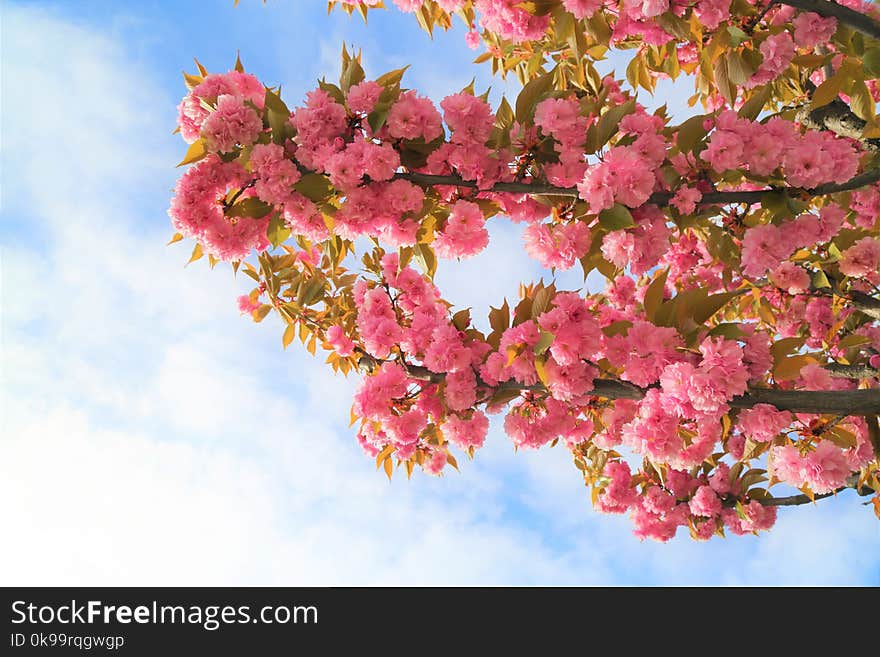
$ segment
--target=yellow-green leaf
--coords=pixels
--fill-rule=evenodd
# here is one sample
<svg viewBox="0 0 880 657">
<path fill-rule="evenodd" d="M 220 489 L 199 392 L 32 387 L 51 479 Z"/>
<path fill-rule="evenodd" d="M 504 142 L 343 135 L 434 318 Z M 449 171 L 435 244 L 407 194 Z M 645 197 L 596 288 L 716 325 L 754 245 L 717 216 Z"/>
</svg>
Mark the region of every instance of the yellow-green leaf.
<svg viewBox="0 0 880 657">
<path fill-rule="evenodd" d="M 194 163 L 204 158 L 207 154 L 206 146 L 202 139 L 199 139 L 190 145 L 182 161 L 177 165 L 178 167 Z"/>
</svg>

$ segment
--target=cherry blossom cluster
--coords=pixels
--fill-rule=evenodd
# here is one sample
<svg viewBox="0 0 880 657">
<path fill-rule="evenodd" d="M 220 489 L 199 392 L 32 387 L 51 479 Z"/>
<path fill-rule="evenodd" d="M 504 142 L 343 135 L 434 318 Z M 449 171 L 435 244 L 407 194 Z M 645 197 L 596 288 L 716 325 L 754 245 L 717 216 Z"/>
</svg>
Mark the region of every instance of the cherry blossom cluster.
<svg viewBox="0 0 880 657">
<path fill-rule="evenodd" d="M 647 44 L 662 45 L 676 38 L 676 34 L 660 19 L 665 13 L 686 18 L 693 15 L 703 27 L 713 30 L 731 20 L 731 0 L 700 0 L 687 2 L 680 0 L 626 0 L 622 3 L 605 0 L 561 0 L 560 6 L 577 20 L 590 19 L 600 13 L 612 27 L 611 42 L 615 43 L 633 37 L 638 37 Z M 476 13 L 478 25 L 488 32 L 516 44 L 541 40 L 551 24 L 551 13 L 531 12 L 528 4 L 517 0 L 433 0 L 438 7 L 449 14 L 471 7 Z M 811 12 L 798 12 L 794 6 L 781 5 L 768 11 L 767 22 L 771 25 L 791 24 L 794 40 L 799 46 L 808 47 L 827 42 L 836 30 L 838 20 Z M 414 13 L 427 4 L 422 0 L 393 0 L 394 6 L 404 12 Z M 864 0 L 842 0 L 839 4 L 861 12 L 870 11 L 870 4 Z M 378 0 L 342 0 L 342 5 L 372 7 L 379 5 Z M 767 59 L 778 57 L 779 45 L 766 48 L 762 55 Z M 748 0 L 759 11 L 765 7 L 764 3 Z M 475 34 L 473 23 L 469 34 Z M 474 47 L 478 41 L 472 36 Z"/>
<path fill-rule="evenodd" d="M 609 77 L 593 99 L 573 92 L 547 92 L 513 118 L 467 89 L 435 103 L 414 90 L 400 89 L 400 76 L 366 80 L 353 74 L 338 86 L 322 82 L 293 112 L 255 77 L 238 70 L 196 78 L 179 107 L 179 133 L 191 146 L 169 210 L 174 228 L 213 258 L 243 266 L 260 286 L 238 300 L 240 310 L 260 320 L 272 308 L 288 320 L 285 347 L 298 326 L 330 352 L 328 361 L 366 372 L 353 401 L 359 443 L 370 456 L 439 474 L 456 463 L 452 448 L 472 456 L 487 440 L 490 415 L 504 412 L 503 428 L 517 449 L 537 449 L 560 442 L 571 451 L 602 512 L 630 514 L 637 536 L 667 541 L 685 526 L 696 539 L 766 530 L 777 518 L 761 482 L 784 482 L 812 496 L 833 493 L 877 463 L 871 428 L 862 417 L 784 411 L 765 403 L 744 403 L 754 389 L 855 393 L 862 382 L 876 387 L 877 373 L 837 379 L 826 365 L 880 366 L 880 325 L 847 301 L 876 294 L 880 280 L 880 188 L 876 183 L 833 198 L 813 192 L 821 185 L 847 183 L 871 161 L 862 143 L 782 119 L 750 120 L 727 108 L 706 115 L 697 144 L 684 144 L 662 113 L 650 114 Z M 455 312 L 431 280 L 436 258 L 470 258 L 489 247 L 487 220 L 499 215 L 524 225 L 525 250 L 547 269 L 600 268 L 610 282 L 600 294 L 558 290 L 552 285 L 524 286 L 515 311 L 493 309 L 490 334 L 479 330 L 466 311 Z M 517 2 L 474 1 L 485 28 L 510 38 L 533 40 L 543 34 L 545 17 L 526 14 Z M 616 28 L 639 30 L 646 43 L 669 2 L 624 2 Z M 790 63 L 787 31 L 763 40 L 760 77 Z M 796 45 L 817 44 L 835 25 L 793 18 Z M 375 245 L 363 260 L 366 273 L 348 274 L 344 260 L 362 237 Z M 707 203 L 708 194 L 765 191 L 753 204 Z M 694 10 L 708 23 L 724 21 L 730 3 L 701 1 Z M 588 16 L 602 8 L 601 1 L 568 1 L 565 9 Z M 551 191 L 549 203 L 517 189 L 528 185 Z M 269 246 L 285 246 L 285 256 L 269 256 Z M 400 8 L 413 11 L 422 3 L 399 1 Z M 465 3 L 437 2 L 447 12 Z"/>
</svg>

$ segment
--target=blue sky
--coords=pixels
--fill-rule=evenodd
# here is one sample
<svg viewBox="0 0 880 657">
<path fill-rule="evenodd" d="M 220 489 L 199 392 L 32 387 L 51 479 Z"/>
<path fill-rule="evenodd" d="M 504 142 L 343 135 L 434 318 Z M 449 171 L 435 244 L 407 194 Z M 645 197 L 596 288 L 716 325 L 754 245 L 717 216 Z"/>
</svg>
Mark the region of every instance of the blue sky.
<svg viewBox="0 0 880 657">
<path fill-rule="evenodd" d="M 165 210 L 185 145 L 173 134 L 176 105 L 184 91 L 180 74 L 196 56 L 213 72 L 230 68 L 239 49 L 245 66 L 269 84 L 282 84 L 289 105 L 297 104 L 319 76 L 336 77 L 342 40 L 363 50 L 369 76 L 412 63 L 407 80 L 436 99 L 460 89 L 476 75 L 478 88 L 506 86 L 472 61 L 461 30 L 429 40 L 408 16 L 375 11 L 368 27 L 339 13 L 327 16 L 323 0 L 256 2 L 219 0 L 192 2 L 2 2 L 2 222 L 0 228 L 2 419 L 0 490 L 3 523 L 13 538 L 0 544 L 0 582 L 11 584 L 199 585 L 472 584 L 880 584 L 880 525 L 853 495 L 782 513 L 770 535 L 693 543 L 684 534 L 665 546 L 632 538 L 628 519 L 594 513 L 579 477 L 563 448 L 516 454 L 497 425 L 478 458 L 441 478 L 396 476 L 390 484 L 358 447 L 346 422 L 355 381 L 339 378 L 301 349 L 281 350 L 281 326 L 273 318 L 257 326 L 239 316 L 234 297 L 249 290 L 247 280 L 199 262 L 184 269 L 190 246 L 164 246 L 172 232 Z M 441 272 L 438 281 L 450 300 L 480 308 L 516 294 L 516 282 L 541 275 L 523 252 L 518 231 L 502 221 L 492 224 L 493 250 Z M 671 107 L 684 112 L 683 93 L 665 87 Z"/>
</svg>

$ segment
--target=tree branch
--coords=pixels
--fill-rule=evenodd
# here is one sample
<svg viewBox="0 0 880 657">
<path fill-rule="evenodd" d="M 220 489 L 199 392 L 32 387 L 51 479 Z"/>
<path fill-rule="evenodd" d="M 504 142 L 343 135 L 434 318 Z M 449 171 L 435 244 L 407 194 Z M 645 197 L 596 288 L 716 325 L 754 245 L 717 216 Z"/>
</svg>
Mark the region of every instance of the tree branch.
<svg viewBox="0 0 880 657">
<path fill-rule="evenodd" d="M 880 370 L 869 365 L 865 364 L 854 364 L 846 365 L 838 363 L 832 363 L 823 367 L 830 372 L 833 377 L 839 378 L 856 379 L 876 377 L 880 376 Z"/>
<path fill-rule="evenodd" d="M 880 181 L 880 167 L 864 172 L 845 182 L 824 184 L 812 189 L 793 187 L 786 187 L 749 191 L 726 191 L 710 192 L 703 195 L 699 205 L 719 205 L 735 203 L 758 203 L 767 192 L 782 192 L 797 196 L 805 195 L 818 196 L 860 188 Z M 394 178 L 406 180 L 422 186 L 444 185 L 474 189 L 484 192 L 496 192 L 553 196 L 579 197 L 577 187 L 558 187 L 546 184 L 534 183 L 499 182 L 486 189 L 480 189 L 476 181 L 465 180 L 457 175 L 442 175 L 413 172 L 396 173 Z M 675 194 L 668 192 L 659 192 L 651 195 L 645 203 L 659 205 L 667 205 Z"/>
<path fill-rule="evenodd" d="M 824 391 L 790 390 L 752 387 L 745 394 L 735 397 L 728 402 L 730 407 L 739 409 L 750 408 L 758 404 L 769 404 L 780 410 L 807 413 L 845 415 L 880 415 L 880 388 Z M 648 390 L 618 379 L 598 378 L 593 380 L 594 388 L 590 395 L 602 398 L 640 400 Z M 512 390 L 546 392 L 544 384 L 522 384 L 512 379 L 495 386 L 484 382 L 478 378 L 477 385 L 492 390 Z M 445 378 L 445 374 L 433 372 L 424 366 L 406 364 L 407 373 L 411 378 L 432 383 L 441 383 Z M 370 371 L 381 362 L 369 355 L 363 355 L 360 360 L 361 366 Z"/>
<path fill-rule="evenodd" d="M 779 3 L 800 9 L 804 11 L 813 12 L 825 17 L 834 17 L 840 22 L 867 36 L 880 40 L 880 23 L 866 15 L 844 6 L 828 0 L 778 0 Z"/>
<path fill-rule="evenodd" d="M 867 122 L 855 114 L 848 105 L 839 98 L 835 98 L 829 103 L 814 109 L 810 103 L 806 104 L 798 113 L 796 119 L 802 124 L 813 130 L 828 130 L 840 136 L 847 137 L 861 142 L 867 149 L 875 152 L 880 151 L 880 139 L 874 138 L 864 138 L 862 134 Z M 815 85 L 808 80 L 807 87 L 811 96 L 815 89 Z"/>
<path fill-rule="evenodd" d="M 855 308 L 864 314 L 876 320 L 880 320 L 880 300 L 862 292 L 855 290 L 850 290 L 844 297 L 850 300 Z"/>
</svg>

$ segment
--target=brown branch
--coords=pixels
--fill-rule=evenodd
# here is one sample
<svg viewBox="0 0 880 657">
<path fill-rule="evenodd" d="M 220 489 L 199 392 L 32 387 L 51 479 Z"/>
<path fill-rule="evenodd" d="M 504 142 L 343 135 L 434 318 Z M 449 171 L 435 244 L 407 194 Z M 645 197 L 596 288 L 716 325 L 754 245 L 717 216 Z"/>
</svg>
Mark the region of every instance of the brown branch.
<svg viewBox="0 0 880 657">
<path fill-rule="evenodd" d="M 859 475 L 855 473 L 847 477 L 845 485 L 838 488 L 831 492 L 821 494 L 817 494 L 811 497 L 805 494 L 799 494 L 782 497 L 755 498 L 750 501 L 755 501 L 764 506 L 796 506 L 808 504 L 837 495 L 837 494 L 850 489 L 856 490 L 860 496 L 865 496 L 873 494 L 873 490 L 867 487 L 858 489 Z M 729 508 L 735 507 L 737 503 L 743 501 L 736 498 L 729 498 L 722 501 L 722 506 Z"/>
<path fill-rule="evenodd" d="M 844 6 L 828 0 L 778 0 L 779 3 L 800 9 L 804 11 L 813 12 L 825 17 L 834 17 L 840 22 L 867 36 L 880 40 L 880 23 L 866 15 Z"/>
<path fill-rule="evenodd" d="M 758 404 L 770 404 L 778 409 L 794 412 L 843 415 L 880 415 L 880 388 L 824 391 L 790 390 L 751 387 L 746 394 L 735 397 L 728 402 L 730 407 L 739 409 L 750 408 Z M 619 379 L 597 378 L 594 382 L 593 396 L 608 399 L 625 399 L 640 400 L 648 390 Z M 433 372 L 424 366 L 406 364 L 407 373 L 411 378 L 432 383 L 441 383 L 445 378 L 445 374 Z M 547 392 L 543 384 L 522 384 L 514 380 L 509 380 L 494 387 L 478 379 L 477 385 L 492 390 L 513 390 Z M 370 371 L 381 362 L 367 354 L 360 358 L 362 367 Z"/>
<path fill-rule="evenodd" d="M 874 138 L 864 138 L 862 134 L 867 122 L 855 114 L 848 105 L 839 98 L 835 98 L 830 103 L 814 109 L 809 102 L 799 110 L 796 118 L 802 125 L 815 130 L 828 130 L 838 135 L 856 140 L 862 143 L 866 149 L 876 152 L 880 150 L 880 139 Z M 811 96 L 815 89 L 815 85 L 808 80 L 807 88 Z"/>
<path fill-rule="evenodd" d="M 831 376 L 837 378 L 856 379 L 877 377 L 880 376 L 880 370 L 869 365 L 865 364 L 852 364 L 846 365 L 839 363 L 832 363 L 823 367 L 830 372 Z"/>
<path fill-rule="evenodd" d="M 850 290 L 845 296 L 852 304 L 855 308 L 864 314 L 876 320 L 880 320 L 880 300 L 862 292 L 855 290 Z"/>
<path fill-rule="evenodd" d="M 769 192 L 783 192 L 795 196 L 818 196 L 857 189 L 880 181 L 880 167 L 864 172 L 843 183 L 829 183 L 810 189 L 795 187 L 784 187 L 750 191 L 726 191 L 710 192 L 703 195 L 700 205 L 708 205 L 742 203 L 759 203 L 764 195 Z M 403 179 L 423 186 L 444 185 L 474 189 L 484 192 L 496 192 L 554 196 L 578 197 L 577 187 L 560 187 L 539 183 L 500 182 L 481 190 L 476 181 L 466 180 L 457 175 L 442 175 L 413 172 L 395 173 L 395 179 Z M 668 204 L 674 194 L 669 192 L 659 192 L 651 195 L 646 202 L 647 204 L 664 205 Z"/>
</svg>

